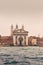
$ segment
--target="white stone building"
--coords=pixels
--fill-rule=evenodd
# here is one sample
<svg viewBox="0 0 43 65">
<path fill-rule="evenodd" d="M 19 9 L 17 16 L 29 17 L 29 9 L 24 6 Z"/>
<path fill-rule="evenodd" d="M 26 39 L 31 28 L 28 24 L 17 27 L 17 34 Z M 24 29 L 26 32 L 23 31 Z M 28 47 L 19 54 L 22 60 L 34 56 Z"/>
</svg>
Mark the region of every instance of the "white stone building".
<svg viewBox="0 0 43 65">
<path fill-rule="evenodd" d="M 18 26 L 17 24 L 15 29 L 13 29 L 13 24 L 11 27 L 11 36 L 13 36 L 13 41 L 14 47 L 16 45 L 20 46 L 18 45 L 23 46 L 28 45 L 28 31 L 26 31 L 25 32 L 24 27 L 23 25 L 21 29 L 18 28 Z"/>
</svg>

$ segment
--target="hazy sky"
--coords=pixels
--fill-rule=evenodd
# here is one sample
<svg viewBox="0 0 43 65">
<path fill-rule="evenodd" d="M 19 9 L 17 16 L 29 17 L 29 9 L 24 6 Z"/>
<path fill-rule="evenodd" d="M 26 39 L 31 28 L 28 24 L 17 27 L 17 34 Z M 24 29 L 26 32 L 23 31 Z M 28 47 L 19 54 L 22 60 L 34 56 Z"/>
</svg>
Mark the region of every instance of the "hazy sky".
<svg viewBox="0 0 43 65">
<path fill-rule="evenodd" d="M 24 25 L 25 29 L 25 30 L 29 31 L 29 36 L 32 35 L 33 36 L 34 35 L 38 36 L 39 33 L 41 37 L 42 35 L 43 37 L 43 0 L 0 0 L 0 34 L 3 35 L 10 35 L 11 31 L 10 33 L 10 27 L 12 23 L 14 25 L 14 29 L 17 23 L 20 29 L 22 25 Z"/>
</svg>

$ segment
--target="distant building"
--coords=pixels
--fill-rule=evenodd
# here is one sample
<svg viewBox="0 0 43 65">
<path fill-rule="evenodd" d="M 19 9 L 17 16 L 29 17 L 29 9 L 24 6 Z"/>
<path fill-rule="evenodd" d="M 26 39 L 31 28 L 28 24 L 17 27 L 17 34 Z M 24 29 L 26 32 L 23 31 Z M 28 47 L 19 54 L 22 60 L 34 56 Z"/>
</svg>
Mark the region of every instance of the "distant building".
<svg viewBox="0 0 43 65">
<path fill-rule="evenodd" d="M 43 46 L 43 38 L 41 38 L 38 36 L 39 37 L 33 36 L 29 36 L 28 38 L 28 31 L 25 30 L 23 25 L 22 28 L 18 28 L 18 26 L 17 24 L 14 30 L 13 25 L 11 25 L 11 35 L 9 36 L 1 36 L 0 34 L 0 46 L 33 46 L 38 45 L 39 46 Z"/>
<path fill-rule="evenodd" d="M 10 36 L 1 36 L 0 39 L 0 45 L 5 46 L 12 46 L 13 44 L 13 38 Z"/>
<path fill-rule="evenodd" d="M 37 42 L 39 46 L 43 46 L 43 38 L 39 38 L 38 36 L 37 41 Z"/>
<path fill-rule="evenodd" d="M 32 41 L 32 45 L 37 45 L 37 39 L 32 39 L 31 43 Z"/>
<path fill-rule="evenodd" d="M 37 45 L 37 38 L 34 36 L 30 36 L 28 39 L 28 44 L 31 46 Z"/>
<path fill-rule="evenodd" d="M 24 26 L 23 25 L 21 29 L 18 28 L 18 25 L 16 25 L 16 27 L 13 31 L 13 26 L 11 26 L 11 36 L 13 37 L 13 41 L 14 45 L 20 45 L 18 46 L 28 45 L 28 31 L 24 30 Z"/>
</svg>

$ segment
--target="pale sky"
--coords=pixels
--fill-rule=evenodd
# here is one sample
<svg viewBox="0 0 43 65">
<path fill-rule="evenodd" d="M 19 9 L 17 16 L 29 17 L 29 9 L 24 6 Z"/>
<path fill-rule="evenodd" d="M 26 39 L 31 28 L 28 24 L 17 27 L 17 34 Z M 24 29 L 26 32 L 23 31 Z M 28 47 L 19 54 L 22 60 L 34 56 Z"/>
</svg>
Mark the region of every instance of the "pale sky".
<svg viewBox="0 0 43 65">
<path fill-rule="evenodd" d="M 38 34 L 43 37 L 43 0 L 0 0 L 0 33 L 3 37 L 3 35 L 7 36 L 5 35 L 10 35 L 11 31 L 10 33 L 10 27 L 12 23 L 14 25 L 14 29 L 17 23 L 20 29 L 23 24 L 25 28 L 25 30 L 29 31 L 29 36 L 32 36 L 30 35 L 34 36 L 33 35 L 38 36 Z"/>
</svg>

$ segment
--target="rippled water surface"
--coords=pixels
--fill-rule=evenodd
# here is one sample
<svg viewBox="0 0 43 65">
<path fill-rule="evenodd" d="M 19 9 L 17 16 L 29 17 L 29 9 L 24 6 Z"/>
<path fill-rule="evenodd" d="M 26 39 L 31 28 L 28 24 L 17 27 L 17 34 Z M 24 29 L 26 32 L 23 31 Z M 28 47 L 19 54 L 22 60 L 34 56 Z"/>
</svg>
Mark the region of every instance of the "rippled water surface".
<svg viewBox="0 0 43 65">
<path fill-rule="evenodd" d="M 0 65 L 43 65 L 43 47 L 0 47 Z"/>
</svg>

